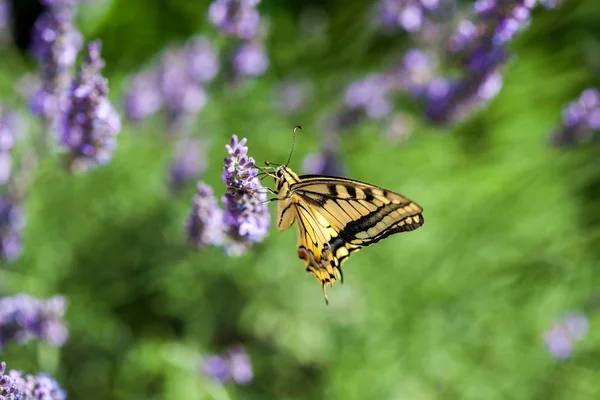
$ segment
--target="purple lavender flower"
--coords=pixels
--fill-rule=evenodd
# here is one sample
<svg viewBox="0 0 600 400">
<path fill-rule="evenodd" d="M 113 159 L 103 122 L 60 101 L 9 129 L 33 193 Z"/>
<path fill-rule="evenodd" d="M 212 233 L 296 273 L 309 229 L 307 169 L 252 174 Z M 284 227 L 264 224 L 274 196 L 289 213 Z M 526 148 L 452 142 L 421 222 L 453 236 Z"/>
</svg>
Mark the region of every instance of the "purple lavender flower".
<svg viewBox="0 0 600 400">
<path fill-rule="evenodd" d="M 12 157 L 11 152 L 16 140 L 17 122 L 15 114 L 5 109 L 0 108 L 0 184 L 5 184 L 10 180 L 12 169 Z"/>
<path fill-rule="evenodd" d="M 186 57 L 182 51 L 173 49 L 169 49 L 163 54 L 159 70 L 159 86 L 167 111 L 169 123 L 169 129 L 171 132 L 175 131 L 179 128 L 179 124 L 186 117 L 195 115 L 203 109 L 207 102 L 207 96 L 203 87 L 191 76 Z"/>
<path fill-rule="evenodd" d="M 570 357 L 573 351 L 575 342 L 582 340 L 587 335 L 588 327 L 588 319 L 584 314 L 578 313 L 573 313 L 565 316 L 557 320 L 552 327 L 546 334 L 544 340 L 546 347 L 552 356 L 559 360 L 564 360 Z"/>
<path fill-rule="evenodd" d="M 15 296 L 0 298 L 0 348 L 12 341 L 24 344 L 34 339 L 41 339 L 53 346 L 62 346 L 68 337 L 68 332 L 63 320 L 66 308 L 66 299 L 61 296 L 55 296 L 46 300 L 40 300 L 25 294 L 19 294 Z"/>
<path fill-rule="evenodd" d="M 450 0 L 380 0 L 378 4 L 379 14 L 383 23 L 388 26 L 398 27 L 410 33 L 416 33 L 427 28 L 438 14 L 445 14 L 445 10 L 454 2 Z"/>
<path fill-rule="evenodd" d="M 22 390 L 20 385 L 20 382 L 9 375 L 5 375 L 6 369 L 6 362 L 0 362 L 0 399 L 7 400 L 20 400 L 23 396 Z"/>
<path fill-rule="evenodd" d="M 107 80 L 100 74 L 105 62 L 100 57 L 101 47 L 101 41 L 95 41 L 89 44 L 87 57 L 71 87 L 68 106 L 63 117 L 61 137 L 61 144 L 68 149 L 70 167 L 73 172 L 84 172 L 99 165 L 103 165 L 109 162 L 116 147 L 115 137 L 120 131 L 121 125 L 119 116 L 107 98 L 108 90 Z"/>
<path fill-rule="evenodd" d="M 392 110 L 392 104 L 388 97 L 391 87 L 391 80 L 388 76 L 381 74 L 374 74 L 366 77 L 365 79 L 354 82 L 347 87 L 345 98 L 346 105 L 351 109 L 358 109 L 364 111 L 367 116 L 374 119 L 380 119 L 388 115 Z"/>
<path fill-rule="evenodd" d="M 170 182 L 172 190 L 176 190 L 192 179 L 196 179 L 203 174 L 207 166 L 203 143 L 197 140 L 186 139 L 179 141 L 176 145 L 170 169 Z"/>
<path fill-rule="evenodd" d="M 213 355 L 206 358 L 202 360 L 201 365 L 201 371 L 208 379 L 216 381 L 221 383 L 225 383 L 231 379 L 228 361 L 225 357 L 218 355 Z"/>
<path fill-rule="evenodd" d="M 130 121 L 140 121 L 158 112 L 163 105 L 163 100 L 158 83 L 158 77 L 156 71 L 149 71 L 137 74 L 130 78 L 127 87 L 125 95 L 125 114 Z"/>
<path fill-rule="evenodd" d="M 600 130 L 600 90 L 593 88 L 588 88 L 583 91 L 578 99 L 569 103 L 562 113 L 562 123 L 560 127 L 556 129 L 551 138 L 553 145 L 562 146 L 573 145 L 591 139 L 593 132 Z"/>
<path fill-rule="evenodd" d="M 249 356 L 243 347 L 239 346 L 231 347 L 224 355 L 215 355 L 204 358 L 201 362 L 201 371 L 207 378 L 222 383 L 227 383 L 232 381 L 238 384 L 248 384 L 253 378 L 253 373 L 251 361 Z"/>
<path fill-rule="evenodd" d="M 246 384 L 250 382 L 253 378 L 253 373 L 251 361 L 249 356 L 243 347 L 239 346 L 235 346 L 229 350 L 229 356 L 230 370 L 231 376 L 234 381 L 239 384 Z"/>
<path fill-rule="evenodd" d="M 268 68 L 269 64 L 269 59 L 262 45 L 258 43 L 249 42 L 240 46 L 236 51 L 233 57 L 233 66 L 236 73 L 241 76 L 251 76 L 255 77 L 264 74 Z"/>
<path fill-rule="evenodd" d="M 326 149 L 325 150 L 309 154 L 304 159 L 302 165 L 303 171 L 307 174 L 311 174 L 331 176 L 343 176 L 343 169 L 341 163 L 337 154 L 333 151 Z"/>
<path fill-rule="evenodd" d="M 499 71 L 493 70 L 486 74 L 466 77 L 454 82 L 449 82 L 442 79 L 432 81 L 429 87 L 427 114 L 432 121 L 439 122 L 457 121 L 466 118 L 470 113 L 482 108 L 490 102 L 499 92 L 502 86 L 503 79 Z"/>
<path fill-rule="evenodd" d="M 200 248 L 210 245 L 221 245 L 223 241 L 223 212 L 218 206 L 216 197 L 214 195 L 211 187 L 200 181 L 197 186 L 197 194 L 193 199 L 191 211 L 186 222 L 186 229 L 189 242 L 195 247 Z"/>
<path fill-rule="evenodd" d="M 8 375 L 3 375 L 6 369 L 6 365 L 3 361 L 0 365 L 0 398 L 6 400 L 65 400 L 67 397 L 65 392 L 56 381 L 46 374 L 41 374 L 36 376 L 32 375 L 27 375 L 23 377 L 23 372 L 14 370 L 9 371 Z"/>
<path fill-rule="evenodd" d="M 211 44 L 205 37 L 199 36 L 189 39 L 184 48 L 189 73 L 193 80 L 200 84 L 205 84 L 213 80 L 219 72 L 219 59 L 217 54 Z"/>
<path fill-rule="evenodd" d="M 208 12 L 211 23 L 217 27 L 225 34 L 231 36 L 246 40 L 254 38 L 259 31 L 260 25 L 260 15 L 256 9 L 256 7 L 261 0 L 214 0 L 210 6 Z"/>
<path fill-rule="evenodd" d="M 405 54 L 401 65 L 390 72 L 388 85 L 390 90 L 406 92 L 416 97 L 422 97 L 427 91 L 429 85 L 435 78 L 438 68 L 439 61 L 436 55 L 430 52 L 419 49 L 410 49 Z"/>
<path fill-rule="evenodd" d="M 238 255 L 244 252 L 247 247 L 254 243 L 262 241 L 269 231 L 270 217 L 266 204 L 267 196 L 265 192 L 253 190 L 261 187 L 260 182 L 257 176 L 258 171 L 255 167 L 255 160 L 247 155 L 246 137 L 239 141 L 236 135 L 233 135 L 230 144 L 225 146 L 229 155 L 224 160 L 225 165 L 223 171 L 222 179 L 227 187 L 227 191 L 222 200 L 225 208 L 224 224 L 225 230 L 232 242 L 225 246 L 226 251 L 232 255 Z"/>
<path fill-rule="evenodd" d="M 33 112 L 53 122 L 64 106 L 65 93 L 71 78 L 71 69 L 75 62 L 82 40 L 80 33 L 73 26 L 72 1 L 46 1 L 49 10 L 41 15 L 36 22 L 33 29 L 31 51 L 38 58 L 41 68 L 41 87 L 35 92 L 30 101 L 30 107 Z"/>
<path fill-rule="evenodd" d="M 4 261 L 11 262 L 19 258 L 22 252 L 22 233 L 24 226 L 24 218 L 22 214 L 20 206 L 12 199 L 5 195 L 0 198 L 0 255 Z M 0 338 L 0 348 L 2 343 Z"/>
</svg>

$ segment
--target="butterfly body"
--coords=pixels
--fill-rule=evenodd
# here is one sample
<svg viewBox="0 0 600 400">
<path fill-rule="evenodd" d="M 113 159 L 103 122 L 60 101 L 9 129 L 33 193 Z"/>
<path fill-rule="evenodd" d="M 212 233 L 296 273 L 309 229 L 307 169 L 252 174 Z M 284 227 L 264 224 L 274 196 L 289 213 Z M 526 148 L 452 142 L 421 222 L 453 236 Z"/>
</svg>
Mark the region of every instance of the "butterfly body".
<svg viewBox="0 0 600 400">
<path fill-rule="evenodd" d="M 277 226 L 281 232 L 296 223 L 298 227 L 298 256 L 305 261 L 306 270 L 314 275 L 321 284 L 327 302 L 326 287 L 343 278 L 341 267 L 351 254 L 362 248 L 373 244 L 395 233 L 414 230 L 423 225 L 422 208 L 414 202 L 401 195 L 373 185 L 358 181 L 344 178 L 316 175 L 307 175 L 299 176 L 286 166 L 280 166 L 275 170 L 274 179 L 278 203 Z"/>
</svg>

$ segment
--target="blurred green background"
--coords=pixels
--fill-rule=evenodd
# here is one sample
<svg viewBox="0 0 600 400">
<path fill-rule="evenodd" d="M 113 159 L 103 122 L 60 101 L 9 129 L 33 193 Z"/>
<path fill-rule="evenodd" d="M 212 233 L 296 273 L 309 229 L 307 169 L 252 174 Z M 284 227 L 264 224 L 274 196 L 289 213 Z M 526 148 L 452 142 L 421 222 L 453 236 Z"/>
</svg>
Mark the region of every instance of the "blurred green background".
<svg viewBox="0 0 600 400">
<path fill-rule="evenodd" d="M 338 151 L 348 176 L 404 193 L 424 207 L 425 225 L 415 232 L 395 236 L 354 255 L 345 266 L 345 283 L 329 289 L 330 306 L 325 306 L 319 285 L 296 257 L 296 228 L 280 233 L 273 226 L 267 240 L 239 258 L 226 257 L 219 249 L 193 250 L 187 244 L 183 226 L 196 187 L 193 182 L 174 195 L 167 188 L 168 166 L 174 143 L 166 138 L 160 115 L 135 127 L 125 122 L 112 163 L 77 178 L 65 171 L 58 156 L 43 159 L 25 204 L 27 220 L 23 255 L 16 263 L 0 265 L 0 294 L 25 292 L 42 298 L 61 293 L 71 301 L 66 317 L 71 338 L 58 350 L 39 343 L 4 348 L 0 355 L 14 369 L 51 372 L 73 399 L 600 399 L 600 319 L 597 313 L 600 251 L 600 155 L 594 142 L 564 151 L 548 145 L 550 133 L 560 121 L 561 108 L 585 88 L 599 83 L 600 67 L 600 4 L 595 0 L 571 0 L 554 11 L 536 10 L 531 26 L 512 43 L 513 57 L 506 67 L 503 90 L 486 109 L 452 128 L 428 125 L 412 104 L 396 103 L 397 110 L 409 110 L 417 119 L 407 140 L 393 145 L 384 139 L 382 123 L 366 121 L 343 132 Z M 207 140 L 209 168 L 202 179 L 213 185 L 219 198 L 226 190 L 220 179 L 225 145 L 233 133 L 248 138 L 250 153 L 257 161 L 284 162 L 288 155 L 292 125 L 303 124 L 290 167 L 300 171 L 303 156 L 319 149 L 323 119 L 341 104 L 347 83 L 381 67 L 389 56 L 411 47 L 407 34 L 382 35 L 365 22 L 373 1 L 264 1 L 258 8 L 269 23 L 267 49 L 271 65 L 266 74 L 234 90 L 219 80 L 210 86 L 208 106 L 199 115 L 192 131 Z M 101 38 L 113 103 L 121 110 L 125 80 L 168 44 L 179 44 L 197 32 L 222 40 L 206 18 L 208 2 L 183 0 L 116 0 L 82 4 L 77 23 L 87 39 Z M 197 371 L 201 355 L 220 352 L 234 344 L 244 344 L 252 359 L 255 377 L 248 386 L 222 385 L 209 381 Z M 544 335 L 560 314 L 582 309 L 590 318 L 590 330 L 568 361 L 557 362 L 544 347 Z M 5 104 L 22 109 L 30 130 L 38 129 L 36 119 L 25 112 L 25 102 L 14 85 L 25 73 L 37 71 L 32 59 L 12 47 L 3 47 L 0 65 L 0 94 Z M 282 116 L 273 100 L 273 90 L 282 80 L 297 75 L 311 81 L 315 88 L 303 112 Z M 310 9 L 325 11 L 330 18 L 325 32 L 310 43 L 300 17 Z"/>
</svg>

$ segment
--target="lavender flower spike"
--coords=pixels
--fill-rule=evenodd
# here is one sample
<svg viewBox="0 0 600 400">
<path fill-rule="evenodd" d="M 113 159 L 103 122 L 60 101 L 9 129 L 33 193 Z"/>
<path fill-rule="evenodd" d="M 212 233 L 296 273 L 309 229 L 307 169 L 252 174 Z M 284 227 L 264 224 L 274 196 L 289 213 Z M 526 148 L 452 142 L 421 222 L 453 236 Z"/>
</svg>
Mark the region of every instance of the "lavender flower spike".
<svg viewBox="0 0 600 400">
<path fill-rule="evenodd" d="M 68 149 L 70 156 L 70 167 L 73 172 L 84 172 L 91 168 L 108 163 L 116 146 L 115 136 L 120 132 L 121 124 L 119 116 L 107 98 L 108 90 L 107 81 L 101 74 L 104 63 L 100 56 L 101 46 L 100 41 L 94 41 L 88 45 L 88 55 L 73 84 L 69 96 L 69 103 L 62 126 L 61 144 Z"/>
<path fill-rule="evenodd" d="M 555 130 L 551 139 L 552 143 L 557 146 L 565 146 L 577 144 L 591 139 L 593 132 L 600 130 L 600 90 L 593 88 L 588 88 L 582 92 L 578 99 L 568 104 L 563 113 L 561 126 Z"/>
<path fill-rule="evenodd" d="M 41 374 L 36 376 L 32 375 L 27 375 L 23 377 L 23 372 L 14 370 L 9 371 L 8 375 L 3 375 L 6 369 L 6 365 L 3 361 L 0 365 L 0 399 L 5 400 L 65 400 L 67 397 L 65 392 L 56 381 L 46 374 Z"/>
<path fill-rule="evenodd" d="M 587 334 L 589 322 L 587 316 L 582 313 L 570 313 L 557 320 L 546 334 L 544 340 L 547 349 L 552 356 L 559 360 L 564 360 L 570 357 L 574 349 L 575 343 L 583 339 Z"/>
<path fill-rule="evenodd" d="M 0 107 L 0 184 L 5 184 L 10 180 L 12 169 L 12 157 L 11 152 L 16 140 L 17 122 L 15 114 L 7 110 Z"/>
<path fill-rule="evenodd" d="M 53 346 L 62 346 L 68 337 L 68 332 L 63 320 L 66 307 L 66 299 L 61 296 L 55 296 L 47 300 L 40 300 L 25 294 L 19 294 L 15 296 L 0 298 L 0 349 L 8 342 L 15 341 L 23 344 L 35 339 L 41 339 Z"/>
<path fill-rule="evenodd" d="M 64 106 L 65 96 L 71 77 L 71 71 L 82 43 L 81 34 L 73 27 L 73 13 L 72 8 L 74 1 L 56 1 L 46 0 L 42 2 L 50 9 L 41 15 L 36 22 L 33 29 L 31 51 L 38 58 L 41 69 L 41 87 L 35 92 L 30 100 L 30 109 L 36 114 L 42 116 L 53 124 Z"/>
<path fill-rule="evenodd" d="M 222 383 L 227 383 L 232 381 L 238 384 L 248 384 L 253 378 L 252 364 L 249 356 L 245 349 L 241 346 L 236 346 L 230 348 L 225 354 L 209 356 L 201 360 L 200 368 L 202 373 L 209 379 Z"/>
<path fill-rule="evenodd" d="M 0 256 L 4 261 L 11 262 L 19 258 L 22 252 L 22 233 L 24 226 L 24 219 L 22 215 L 21 209 L 14 199 L 4 194 L 0 199 Z M 2 345 L 2 336 L 0 333 L 0 348 Z"/>
<path fill-rule="evenodd" d="M 223 241 L 222 223 L 223 219 L 223 212 L 219 207 L 211 187 L 200 181 L 197 186 L 197 193 L 193 200 L 191 212 L 186 221 L 186 229 L 189 241 L 194 247 L 201 248 L 210 245 L 220 245 Z"/>
<path fill-rule="evenodd" d="M 225 146 L 229 155 L 224 160 L 224 168 L 222 178 L 228 189 L 223 198 L 225 209 L 224 223 L 226 232 L 233 243 L 226 247 L 226 251 L 232 255 L 238 255 L 244 252 L 247 247 L 264 239 L 268 232 L 270 221 L 270 216 L 266 204 L 267 196 L 265 192 L 253 190 L 261 187 L 260 182 L 257 176 L 258 171 L 255 167 L 255 160 L 247 155 L 246 137 L 239 141 L 237 136 L 233 135 L 230 144 Z"/>
</svg>

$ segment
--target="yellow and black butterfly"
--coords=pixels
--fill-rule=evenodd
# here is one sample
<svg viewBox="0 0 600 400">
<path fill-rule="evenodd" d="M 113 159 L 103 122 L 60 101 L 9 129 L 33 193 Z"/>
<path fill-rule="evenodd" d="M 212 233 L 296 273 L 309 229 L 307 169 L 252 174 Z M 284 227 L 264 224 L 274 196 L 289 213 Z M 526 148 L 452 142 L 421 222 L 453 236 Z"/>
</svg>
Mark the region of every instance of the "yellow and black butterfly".
<svg viewBox="0 0 600 400">
<path fill-rule="evenodd" d="M 343 282 L 342 265 L 351 254 L 362 248 L 376 243 L 392 234 L 414 230 L 423 225 L 422 207 L 404 196 L 374 185 L 346 178 L 317 175 L 297 175 L 287 166 L 290 157 L 285 165 L 276 165 L 266 162 L 267 166 L 273 168 L 273 172 L 266 173 L 273 177 L 275 182 L 275 190 L 269 190 L 278 196 L 274 200 L 278 201 L 277 226 L 280 232 L 296 223 L 299 231 L 298 246 L 298 256 L 305 261 L 306 270 L 314 275 L 321 283 L 326 303 L 329 303 L 325 288 L 339 279 Z"/>
</svg>

